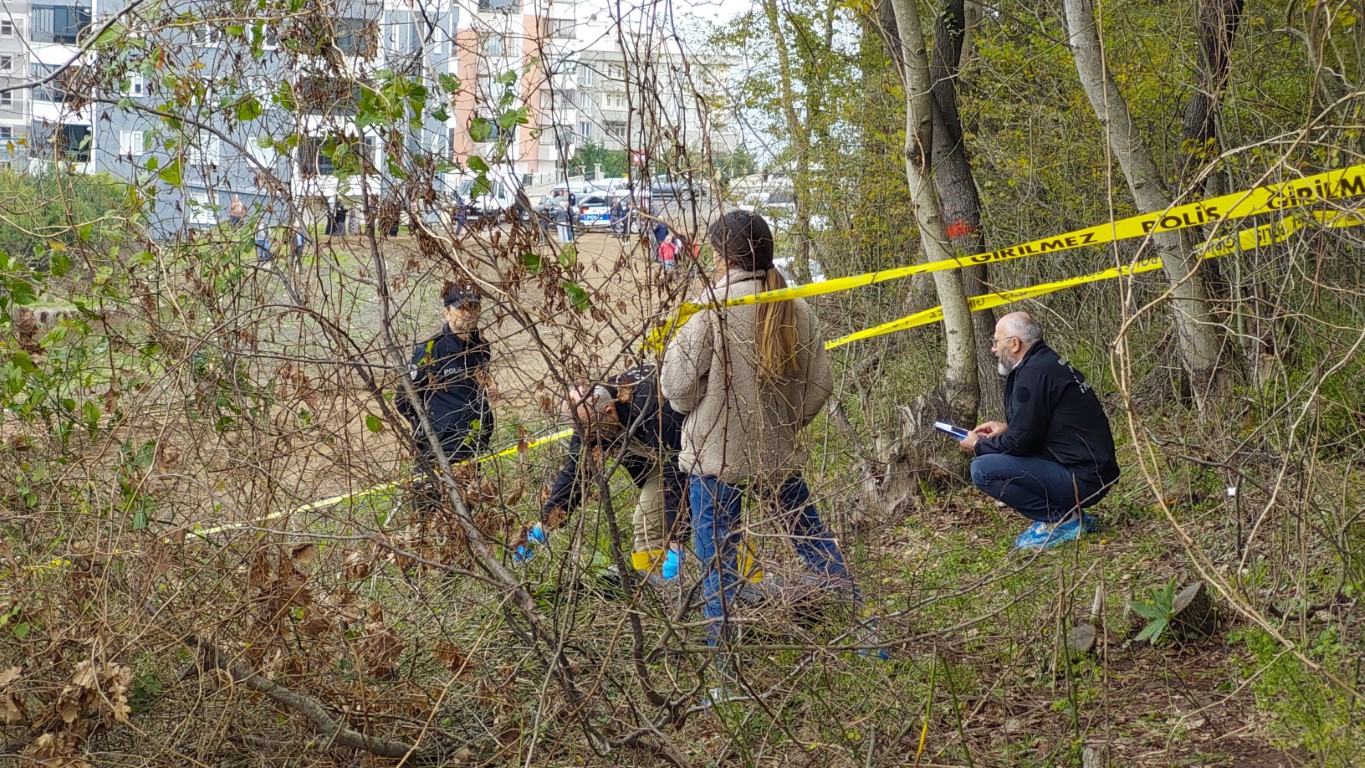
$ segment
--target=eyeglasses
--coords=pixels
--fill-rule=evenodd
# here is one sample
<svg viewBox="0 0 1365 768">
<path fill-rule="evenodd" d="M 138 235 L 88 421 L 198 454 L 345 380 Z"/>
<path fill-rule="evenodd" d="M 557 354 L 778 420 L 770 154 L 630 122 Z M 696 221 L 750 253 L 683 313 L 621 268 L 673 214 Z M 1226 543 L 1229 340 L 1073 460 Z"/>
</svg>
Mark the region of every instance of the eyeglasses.
<svg viewBox="0 0 1365 768">
<path fill-rule="evenodd" d="M 1008 337 L 992 338 L 990 341 L 990 346 L 993 350 L 1000 342 L 1018 338 L 1017 336 L 1006 336 Z"/>
</svg>

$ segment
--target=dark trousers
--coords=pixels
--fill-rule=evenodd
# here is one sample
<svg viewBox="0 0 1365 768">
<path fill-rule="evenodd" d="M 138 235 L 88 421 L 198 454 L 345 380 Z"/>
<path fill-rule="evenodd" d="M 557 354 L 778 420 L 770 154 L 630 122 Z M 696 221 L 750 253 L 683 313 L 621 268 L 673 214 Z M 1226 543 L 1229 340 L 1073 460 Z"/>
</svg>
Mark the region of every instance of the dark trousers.
<svg viewBox="0 0 1365 768">
<path fill-rule="evenodd" d="M 693 520 L 695 550 L 703 568 L 704 617 L 707 621 L 708 641 L 713 644 L 724 638 L 726 609 L 740 580 L 737 559 L 741 540 L 740 519 L 744 488 L 722 482 L 714 476 L 691 476 L 689 483 L 689 497 Z M 780 515 L 787 525 L 794 548 L 806 567 L 823 578 L 830 587 L 848 590 L 856 602 L 857 594 L 843 556 L 833 535 L 821 519 L 817 508 L 810 500 L 809 488 L 800 475 L 784 480 L 775 494 L 760 489 L 760 497 L 777 505 Z"/>
<path fill-rule="evenodd" d="M 1103 483 L 1091 473 L 1079 474 L 1059 463 L 1042 457 L 989 454 L 974 459 L 970 467 L 974 486 L 1032 520 L 1048 523 L 1060 521 L 1075 510 L 1089 508 L 1103 499 L 1112 485 Z"/>
</svg>

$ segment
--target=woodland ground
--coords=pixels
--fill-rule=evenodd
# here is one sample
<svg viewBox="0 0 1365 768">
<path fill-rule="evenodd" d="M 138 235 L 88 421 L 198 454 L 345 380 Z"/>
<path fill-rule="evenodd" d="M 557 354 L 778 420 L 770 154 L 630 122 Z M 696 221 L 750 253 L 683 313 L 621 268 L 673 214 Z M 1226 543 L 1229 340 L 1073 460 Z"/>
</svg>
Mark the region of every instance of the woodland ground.
<svg viewBox="0 0 1365 768">
<path fill-rule="evenodd" d="M 1088 750 L 1107 750 L 1114 766 L 1241 766 L 1350 765 L 1359 735 L 1351 710 L 1287 666 L 1277 645 L 1227 612 L 1212 638 L 1182 645 L 1126 642 L 1135 631 L 1124 604 L 1170 582 L 1197 578 L 1124 445 L 1125 479 L 1097 510 L 1102 533 L 1049 552 L 1025 555 L 1008 550 L 1023 521 L 961 484 L 928 495 L 912 509 L 888 516 L 864 498 L 846 434 L 822 418 L 810 429 L 812 491 L 846 551 L 892 656 L 884 665 L 846 649 L 850 616 L 840 605 L 824 604 L 823 619 L 801 624 L 787 607 L 744 614 L 747 638 L 736 665 L 753 700 L 705 710 L 697 702 L 714 679 L 695 612 L 674 622 L 650 595 L 624 601 L 600 585 L 616 524 L 627 542 L 633 490 L 619 472 L 608 504 L 590 504 L 556 535 L 550 552 L 518 572 L 561 632 L 567 660 L 625 714 L 645 707 L 627 671 L 628 611 L 641 616 L 651 683 L 688 715 L 656 736 L 689 761 L 703 765 L 1077 765 Z M 623 747 L 606 753 L 590 748 L 524 642 L 504 625 L 500 598 L 460 555 L 451 519 L 413 519 L 400 489 L 387 488 L 334 505 L 263 519 L 308 502 L 392 482 L 410 471 L 398 424 L 369 420 L 380 413 L 369 394 L 354 387 L 317 393 L 287 361 L 267 360 L 253 373 L 280 388 L 270 428 L 188 444 L 186 423 L 149 411 L 133 433 L 89 443 L 92 459 L 148 435 L 159 445 L 143 488 L 160 501 L 149 536 L 191 525 L 237 524 L 201 542 L 191 536 L 172 544 L 183 609 L 230 637 L 264 599 L 295 606 L 273 635 L 248 621 L 242 656 L 328 702 L 350 701 L 409 737 L 431 726 L 479 745 L 475 757 L 534 765 L 651 763 L 655 757 Z M 490 312 L 501 447 L 558 427 L 551 415 L 556 381 L 537 345 L 557 356 L 630 348 L 663 302 L 664 278 L 639 245 L 593 233 L 579 240 L 577 254 L 594 306 L 609 307 L 590 332 L 546 320 L 537 333 Z M 292 713 L 263 703 L 242 710 L 231 686 L 176 687 L 186 672 L 181 655 L 129 653 L 137 660 L 139 744 L 111 734 L 100 764 L 161 765 L 179 754 L 215 755 L 219 765 L 332 764 L 325 751 L 300 753 Z M 1334 659 L 1355 652 L 1362 628 L 1353 604 L 1306 566 L 1319 556 L 1298 527 L 1265 530 L 1262 554 L 1247 561 L 1238 581 L 1247 594 L 1283 610 L 1286 634 Z M 562 442 L 489 464 L 467 489 L 476 513 L 495 536 L 507 536 L 537 513 L 540 490 L 562 457 Z M 333 266 L 306 263 L 368 362 L 390 367 L 361 241 L 336 239 Z M 1164 499 L 1196 541 L 1235 542 L 1242 532 L 1230 530 L 1259 501 L 1253 488 L 1230 500 L 1219 472 L 1182 469 L 1159 479 Z M 844 404 L 867 398 L 854 372 L 875 355 L 880 399 L 893 399 L 934 371 L 935 331 L 922 329 L 834 356 Z M 398 237 L 386 245 L 400 350 L 436 331 L 440 273 L 420 270 L 410 238 Z M 772 516 L 751 507 L 747 528 L 769 571 L 793 579 L 799 572 Z M 1052 341 L 1091 374 L 1125 445 L 1128 430 L 1103 361 L 1062 333 Z M 1061 640 L 1073 625 L 1087 620 L 1097 587 L 1104 598 L 1098 652 L 1069 660 Z M 829 297 L 813 301 L 828 330 L 859 322 L 857 309 Z M 101 572 L 51 568 L 29 577 L 61 590 Z M 261 305 L 282 294 L 277 274 L 261 269 L 255 279 Z M 1286 583 L 1323 599 L 1311 606 L 1276 603 Z M 1231 546 L 1209 552 L 1223 574 L 1239 570 L 1239 552 Z M 410 555 L 458 564 L 453 576 L 419 566 Z M 71 557 L 76 544 L 54 538 L 46 557 Z M 306 603 L 272 593 L 291 583 L 305 585 Z M 183 710 L 212 718 L 206 731 L 184 720 Z M 77 557 L 115 564 L 123 551 Z M 243 749 L 242 732 L 271 746 Z M 1179 434 L 1173 425 L 1157 422 L 1145 428 Z M 277 569 L 261 552 L 283 551 Z M 32 641 L 15 651 L 43 653 Z M 5 652 L 0 665 L 24 663 Z"/>
<path fill-rule="evenodd" d="M 1101 535 L 1039 555 L 1020 555 L 1007 549 L 1021 519 L 966 487 L 931 499 L 903 519 L 887 520 L 869 512 L 847 470 L 844 447 L 822 421 L 811 432 L 820 448 L 814 493 L 847 548 L 869 602 L 882 614 L 884 639 L 893 643 L 891 663 L 880 665 L 856 655 L 773 650 L 746 652 L 750 684 L 765 696 L 692 717 L 672 741 L 701 763 L 797 764 L 1048 765 L 1072 763 L 1087 747 L 1108 749 L 1114 765 L 1287 766 L 1309 763 L 1306 750 L 1287 748 L 1275 711 L 1256 704 L 1257 679 L 1267 670 L 1242 641 L 1243 626 L 1228 616 L 1213 639 L 1187 645 L 1128 644 L 1124 602 L 1172 579 L 1184 584 L 1195 577 L 1151 504 L 1150 491 L 1133 470 L 1097 512 L 1105 527 Z M 595 302 L 618 306 L 598 339 L 556 338 L 552 343 L 615 346 L 653 312 L 647 287 L 663 278 L 639 248 L 593 233 L 576 244 Z M 542 431 L 550 425 L 541 408 L 548 371 L 527 334 L 494 319 L 489 330 L 496 352 L 500 446 L 515 442 L 514 430 Z M 299 477 L 316 497 L 354 490 L 358 480 L 404 464 L 391 429 L 372 435 L 355 411 L 346 430 L 364 473 L 313 465 L 319 477 Z M 563 447 L 550 446 L 498 465 L 490 474 L 523 520 L 534 516 L 536 488 L 550 474 Z M 1194 532 L 1224 527 L 1226 498 L 1212 475 L 1170 477 L 1166 492 Z M 416 338 L 435 327 L 437 274 L 398 274 L 400 326 Z M 1086 620 L 1097 586 L 1104 594 L 1102 639 L 1097 654 L 1067 662 L 1059 640 L 1072 625 Z M 591 581 L 543 557 L 525 571 L 529 584 L 548 600 Z M 604 643 L 623 639 L 613 603 L 588 608 L 603 596 L 590 588 L 572 617 Z M 776 573 L 796 571 L 773 523 L 750 510 L 751 535 Z M 589 575 L 604 564 L 607 531 L 599 514 L 579 514 L 584 549 L 575 553 Z M 665 663 L 681 692 L 694 686 L 701 656 L 684 654 Z M 921 339 L 910 339 L 885 376 L 911 372 Z M 812 638 L 778 617 L 771 645 Z M 454 586 L 450 604 L 473 606 L 482 598 L 477 584 Z M 466 622 L 458 644 L 474 659 L 485 635 L 467 635 L 480 622 Z M 378 326 L 372 308 L 357 304 L 353 333 Z M 1308 635 L 1346 616 L 1323 616 L 1302 617 L 1300 630 Z M 278 531 L 309 531 L 309 514 L 269 524 Z M 634 496 L 618 476 L 616 508 L 628 511 Z M 1281 575 L 1273 565 L 1262 564 L 1262 590 L 1271 591 Z M 401 579 L 393 569 L 371 582 L 372 594 L 399 596 L 377 580 Z M 836 619 L 812 631 L 815 638 L 838 636 L 843 630 Z M 596 758 L 571 750 L 546 759 L 597 762 Z M 335 530 L 335 509 L 316 520 Z M 400 267 L 403 238 L 390 245 Z M 701 635 L 691 626 L 687 645 L 696 646 Z M 927 716 L 923 755 L 915 756 Z M 1208 530 L 1209 538 L 1225 538 L 1226 530 Z"/>
</svg>

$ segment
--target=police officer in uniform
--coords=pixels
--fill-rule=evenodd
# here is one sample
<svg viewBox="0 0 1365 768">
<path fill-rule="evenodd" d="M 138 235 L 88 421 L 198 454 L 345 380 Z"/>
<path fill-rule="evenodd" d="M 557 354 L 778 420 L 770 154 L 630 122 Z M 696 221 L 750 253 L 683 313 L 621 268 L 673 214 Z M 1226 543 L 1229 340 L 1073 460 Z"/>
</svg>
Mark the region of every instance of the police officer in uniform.
<svg viewBox="0 0 1365 768">
<path fill-rule="evenodd" d="M 491 350 L 478 329 L 481 301 L 476 289 L 447 281 L 442 292 L 444 326 L 439 334 L 415 346 L 408 370 L 414 387 L 444 453 L 452 465 L 474 458 L 488 449 L 494 426 L 489 394 Z M 414 440 L 425 472 L 435 471 L 436 463 L 430 440 L 422 429 L 413 403 L 400 390 L 395 405 L 412 423 Z"/>
</svg>

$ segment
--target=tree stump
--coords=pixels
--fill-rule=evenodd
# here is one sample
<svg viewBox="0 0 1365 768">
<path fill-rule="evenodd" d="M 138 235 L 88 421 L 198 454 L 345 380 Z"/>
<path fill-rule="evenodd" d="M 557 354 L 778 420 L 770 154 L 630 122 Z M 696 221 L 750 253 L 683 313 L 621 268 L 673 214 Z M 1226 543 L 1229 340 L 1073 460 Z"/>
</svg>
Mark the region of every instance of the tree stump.
<svg viewBox="0 0 1365 768">
<path fill-rule="evenodd" d="M 1216 613 L 1211 599 L 1203 582 L 1194 582 L 1183 589 L 1176 596 L 1172 604 L 1171 619 L 1171 629 L 1177 637 L 1184 639 L 1195 639 L 1205 637 L 1212 633 L 1216 625 Z"/>
</svg>

